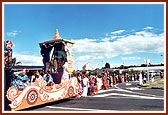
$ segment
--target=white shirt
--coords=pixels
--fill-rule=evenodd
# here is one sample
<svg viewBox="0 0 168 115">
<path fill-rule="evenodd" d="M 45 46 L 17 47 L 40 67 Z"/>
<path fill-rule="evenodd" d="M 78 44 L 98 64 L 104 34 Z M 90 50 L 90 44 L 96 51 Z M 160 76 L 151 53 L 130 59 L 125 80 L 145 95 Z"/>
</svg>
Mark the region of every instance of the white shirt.
<svg viewBox="0 0 168 115">
<path fill-rule="evenodd" d="M 83 85 L 87 87 L 88 85 L 89 80 L 86 76 L 84 79 L 83 77 Z"/>
<path fill-rule="evenodd" d="M 65 62 L 64 66 L 63 64 L 63 78 L 69 79 L 69 74 L 67 69 L 68 67 L 68 62 Z"/>
</svg>

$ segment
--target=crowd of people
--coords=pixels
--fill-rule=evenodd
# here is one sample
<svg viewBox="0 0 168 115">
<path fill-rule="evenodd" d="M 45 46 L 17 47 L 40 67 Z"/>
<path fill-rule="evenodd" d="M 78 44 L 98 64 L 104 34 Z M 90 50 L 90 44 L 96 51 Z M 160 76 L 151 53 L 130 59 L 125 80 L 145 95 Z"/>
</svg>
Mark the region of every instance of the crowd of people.
<svg viewBox="0 0 168 115">
<path fill-rule="evenodd" d="M 147 77 L 145 73 L 143 72 L 141 72 L 130 75 L 126 73 L 125 74 L 121 73 L 117 74 L 113 73 L 114 74 L 109 74 L 108 70 L 106 71 L 105 71 L 100 74 L 92 74 L 89 72 L 85 71 L 73 72 L 74 73 L 70 76 L 72 77 L 76 77 L 78 81 L 79 85 L 79 93 L 77 97 L 82 97 L 91 96 L 98 93 L 101 90 L 106 90 L 111 87 L 114 87 L 116 84 L 125 82 L 134 81 L 139 81 L 140 85 L 141 85 L 144 83 L 146 83 Z M 17 75 L 14 76 L 16 77 L 12 80 L 11 84 L 12 86 L 16 86 L 19 90 L 23 90 L 29 83 L 35 81 L 36 78 L 43 77 L 43 78 L 46 82 L 46 86 L 52 86 L 56 83 L 53 82 L 53 79 L 49 71 L 40 71 L 40 74 L 37 70 L 35 74 L 34 74 L 30 72 L 27 72 L 24 70 Z"/>
<path fill-rule="evenodd" d="M 29 83 L 34 82 L 37 78 L 42 77 L 46 82 L 46 86 L 53 86 L 54 84 L 53 79 L 49 71 L 41 71 L 40 74 L 37 70 L 35 73 L 27 71 L 25 70 L 27 69 L 23 69 L 23 70 L 18 73 L 18 72 L 13 73 L 13 77 L 11 81 L 11 86 L 15 86 L 16 87 L 20 90 L 22 90 L 27 86 L 28 86 Z"/>
<path fill-rule="evenodd" d="M 117 81 L 119 80 L 114 79 L 114 77 L 107 72 L 103 72 L 99 75 L 95 74 L 93 75 L 89 73 L 85 72 L 81 72 L 83 71 L 79 72 L 75 74 L 72 75 L 72 76 L 77 78 L 79 83 L 79 93 L 77 97 L 79 98 L 80 97 L 92 96 L 92 95 L 96 94 L 101 90 L 106 90 L 111 87 L 113 87 L 116 83 L 117 85 Z"/>
<path fill-rule="evenodd" d="M 141 85 L 147 82 L 147 74 L 144 72 L 143 71 L 132 74 L 125 73 L 121 73 L 115 74 L 116 73 L 109 74 L 109 72 L 108 71 L 102 72 L 102 73 L 98 75 L 99 74 L 91 74 L 86 72 L 82 72 L 82 71 L 72 75 L 74 76 L 72 77 L 77 77 L 79 84 L 80 85 L 78 97 L 82 97 L 91 96 L 98 93 L 101 90 L 106 90 L 110 88 L 110 87 L 114 87 L 117 84 L 132 81 L 138 81 L 140 85 Z M 153 77 L 154 79 L 154 75 L 151 75 L 151 73 L 149 74 L 151 81 Z"/>
</svg>

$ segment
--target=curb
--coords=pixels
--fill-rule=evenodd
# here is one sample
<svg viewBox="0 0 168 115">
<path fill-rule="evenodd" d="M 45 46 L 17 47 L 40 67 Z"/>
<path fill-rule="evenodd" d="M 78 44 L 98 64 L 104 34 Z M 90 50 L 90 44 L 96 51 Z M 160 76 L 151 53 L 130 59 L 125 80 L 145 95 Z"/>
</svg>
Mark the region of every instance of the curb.
<svg viewBox="0 0 168 115">
<path fill-rule="evenodd" d="M 152 87 L 148 84 L 145 86 L 138 84 L 136 85 L 139 87 L 141 87 L 154 89 L 159 89 L 163 90 L 165 89 L 161 87 L 157 87 L 153 86 Z"/>
<path fill-rule="evenodd" d="M 151 87 L 151 89 L 159 89 L 164 90 L 164 88 L 158 87 Z"/>
</svg>

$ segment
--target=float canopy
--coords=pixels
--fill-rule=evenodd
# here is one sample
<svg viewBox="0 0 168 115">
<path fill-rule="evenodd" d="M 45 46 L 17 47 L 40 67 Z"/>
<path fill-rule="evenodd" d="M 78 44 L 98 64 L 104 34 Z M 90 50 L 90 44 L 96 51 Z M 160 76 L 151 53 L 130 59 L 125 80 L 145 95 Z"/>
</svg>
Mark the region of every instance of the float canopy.
<svg viewBox="0 0 168 115">
<path fill-rule="evenodd" d="M 70 40 L 67 40 L 60 37 L 58 30 L 57 28 L 56 31 L 55 35 L 52 40 L 46 41 L 39 43 L 40 44 L 48 44 L 56 42 L 62 42 L 74 44 L 76 43 Z"/>
</svg>

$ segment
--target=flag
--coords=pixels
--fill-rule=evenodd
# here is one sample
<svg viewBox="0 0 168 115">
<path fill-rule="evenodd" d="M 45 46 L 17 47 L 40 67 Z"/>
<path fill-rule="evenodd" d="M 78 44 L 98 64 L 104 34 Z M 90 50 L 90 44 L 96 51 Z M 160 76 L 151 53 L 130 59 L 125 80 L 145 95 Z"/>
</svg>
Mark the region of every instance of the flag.
<svg viewBox="0 0 168 115">
<path fill-rule="evenodd" d="M 96 70 L 94 69 L 98 68 L 98 64 L 94 65 L 91 69 L 92 70 Z"/>
<path fill-rule="evenodd" d="M 85 65 L 81 68 L 84 70 L 87 70 L 85 69 L 89 66 L 89 62 L 85 63 L 87 64 L 83 64 Z"/>
</svg>

